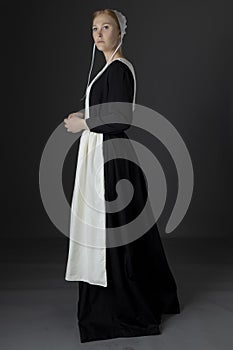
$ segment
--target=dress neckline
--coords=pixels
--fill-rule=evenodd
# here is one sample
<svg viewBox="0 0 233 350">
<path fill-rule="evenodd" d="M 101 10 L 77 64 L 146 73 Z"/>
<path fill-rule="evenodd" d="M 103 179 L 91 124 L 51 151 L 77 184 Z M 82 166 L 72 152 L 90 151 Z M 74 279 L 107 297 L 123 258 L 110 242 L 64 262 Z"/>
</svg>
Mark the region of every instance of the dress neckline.
<svg viewBox="0 0 233 350">
<path fill-rule="evenodd" d="M 93 84 L 103 73 L 108 67 L 110 64 L 117 60 L 122 61 L 124 61 L 127 66 L 128 66 L 132 73 L 134 78 L 134 87 L 133 110 L 135 109 L 135 105 L 136 87 L 136 79 L 133 66 L 132 63 L 125 58 L 123 57 L 119 57 L 106 63 L 104 66 L 97 74 L 92 80 L 88 86 L 86 90 L 85 109 L 85 111 L 87 111 L 85 115 L 85 119 L 89 118 L 89 98 L 91 88 Z M 86 116 L 87 114 L 88 116 Z"/>
<path fill-rule="evenodd" d="M 109 61 L 111 62 L 106 62 L 106 63 L 103 68 L 99 71 L 89 84 L 87 88 L 88 89 L 90 89 L 92 85 L 99 76 L 102 75 L 102 74 L 107 68 L 110 64 L 117 60 L 124 60 L 130 63 L 126 58 L 122 57 L 117 57 L 119 58 L 114 58 L 116 59 Z"/>
<path fill-rule="evenodd" d="M 123 57 L 120 57 L 116 58 L 110 61 L 111 62 L 106 62 L 106 65 L 111 63 L 116 60 L 124 60 L 129 61 L 125 58 Z"/>
</svg>

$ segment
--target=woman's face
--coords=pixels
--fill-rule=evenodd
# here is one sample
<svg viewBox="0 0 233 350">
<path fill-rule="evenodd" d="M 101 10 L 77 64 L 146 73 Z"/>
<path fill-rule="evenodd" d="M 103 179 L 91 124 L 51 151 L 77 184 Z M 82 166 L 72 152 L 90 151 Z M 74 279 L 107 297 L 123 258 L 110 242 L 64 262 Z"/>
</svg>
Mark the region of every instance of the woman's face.
<svg viewBox="0 0 233 350">
<path fill-rule="evenodd" d="M 120 38 L 120 33 L 116 23 L 114 19 L 110 16 L 106 14 L 103 14 L 96 16 L 93 22 L 92 29 L 93 38 L 95 43 L 97 47 L 100 51 L 109 52 L 113 52 L 117 45 L 118 45 Z"/>
</svg>

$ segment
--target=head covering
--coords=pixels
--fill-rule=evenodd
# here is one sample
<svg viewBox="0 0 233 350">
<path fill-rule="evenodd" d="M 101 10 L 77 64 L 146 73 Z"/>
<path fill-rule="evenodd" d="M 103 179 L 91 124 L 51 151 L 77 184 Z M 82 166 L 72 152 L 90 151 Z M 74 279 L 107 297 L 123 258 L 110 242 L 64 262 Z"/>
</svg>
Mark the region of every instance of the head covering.
<svg viewBox="0 0 233 350">
<path fill-rule="evenodd" d="M 122 44 L 123 38 L 126 33 L 127 22 L 126 17 L 119 11 L 114 9 L 110 9 L 116 14 L 118 20 L 121 32 L 121 35 L 120 42 L 111 56 L 109 60 L 106 64 L 106 65 L 110 64 L 111 61 L 114 55 Z M 94 61 L 95 51 L 95 47 L 96 47 L 95 43 L 93 44 L 92 59 L 91 64 L 89 72 L 88 80 L 86 89 L 88 87 L 92 70 Z M 84 99 L 86 95 L 86 92 L 83 97 L 80 100 L 80 101 Z"/>
</svg>

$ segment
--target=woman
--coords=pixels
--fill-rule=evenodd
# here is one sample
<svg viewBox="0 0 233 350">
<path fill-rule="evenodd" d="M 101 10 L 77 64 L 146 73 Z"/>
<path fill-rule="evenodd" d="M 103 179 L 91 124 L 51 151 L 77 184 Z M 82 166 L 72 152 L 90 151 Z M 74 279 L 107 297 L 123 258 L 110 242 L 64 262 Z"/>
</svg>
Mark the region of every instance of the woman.
<svg viewBox="0 0 233 350">
<path fill-rule="evenodd" d="M 125 16 L 118 11 L 106 9 L 94 12 L 92 25 L 94 44 L 93 53 L 96 44 L 99 51 L 103 52 L 107 63 L 86 88 L 85 116 L 80 112 L 70 114 L 64 121 L 68 132 L 83 132 L 80 141 L 78 163 L 72 201 L 72 211 L 78 213 L 83 218 L 91 218 L 95 233 L 100 232 L 108 233 L 110 228 L 116 227 L 121 233 L 121 226 L 126 224 L 135 218 L 142 210 L 147 199 L 147 186 L 142 170 L 129 160 L 113 156 L 123 152 L 131 159 L 136 159 L 132 147 L 121 142 L 128 140 L 127 133 L 132 117 L 132 112 L 135 106 L 136 84 L 135 72 L 130 61 L 123 57 L 122 50 L 122 40 L 127 26 Z M 66 281 L 79 281 L 78 322 L 81 342 L 122 337 L 141 336 L 157 334 L 161 334 L 159 327 L 162 314 L 175 314 L 180 313 L 180 307 L 177 295 L 177 287 L 166 258 L 156 223 L 141 237 L 129 243 L 118 246 L 96 248 L 85 240 L 92 226 L 83 225 L 83 220 L 78 221 L 75 215 L 71 216 L 71 232 L 76 235 L 75 239 L 70 240 L 69 253 L 66 274 Z M 105 205 L 117 199 L 117 191 L 126 200 L 127 196 L 120 184 L 122 179 L 128 179 L 132 184 L 135 190 L 131 202 L 123 209 L 116 205 L 119 210 L 107 213 Z M 104 198 L 103 202 L 95 195 L 94 180 L 91 175 L 96 174 L 98 166 L 96 159 L 100 162 L 105 160 L 103 169 L 98 178 L 98 189 Z M 104 209 L 91 214 L 90 207 L 81 202 L 80 187 L 83 191 L 86 200 L 97 204 L 98 209 Z M 116 106 L 116 102 L 122 102 L 122 106 Z M 97 236 L 108 239 L 108 235 Z M 83 240 L 84 244 L 79 244 Z"/>
</svg>

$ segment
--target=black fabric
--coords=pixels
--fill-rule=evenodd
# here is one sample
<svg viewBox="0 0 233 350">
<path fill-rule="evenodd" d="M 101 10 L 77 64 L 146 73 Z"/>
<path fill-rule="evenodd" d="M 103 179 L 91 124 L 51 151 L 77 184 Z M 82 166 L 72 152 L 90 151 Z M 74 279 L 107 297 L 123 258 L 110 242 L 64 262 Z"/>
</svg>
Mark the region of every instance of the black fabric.
<svg viewBox="0 0 233 350">
<path fill-rule="evenodd" d="M 96 81 L 91 89 L 89 105 L 93 106 L 90 110 L 90 118 L 86 119 L 86 123 L 91 131 L 94 132 L 106 134 L 116 134 L 129 128 L 132 118 L 132 107 L 131 102 L 133 101 L 134 85 L 134 80 L 131 72 L 129 68 L 126 64 L 119 61 L 113 61 L 110 65 Z M 122 102 L 119 104 L 110 104 L 110 102 Z M 125 104 L 121 103 L 123 102 L 128 102 Z M 112 122 L 117 121 L 117 124 Z"/>
<path fill-rule="evenodd" d="M 154 335 L 162 334 L 159 327 L 162 314 L 175 314 L 180 313 L 180 307 L 177 295 L 177 286 L 167 261 L 158 229 L 156 222 L 149 231 L 134 241 L 127 244 L 106 249 L 107 287 L 93 285 L 79 280 L 78 322 L 80 333 L 80 338 L 82 343 L 91 341 L 123 337 Z M 120 226 L 133 220 L 143 209 L 148 197 L 146 180 L 142 170 L 134 162 L 121 158 L 114 158 L 104 164 L 105 190 L 106 203 L 117 198 L 116 185 L 120 179 L 127 179 L 133 184 L 134 194 L 132 199 L 125 209 L 112 213 L 106 213 L 107 237 L 108 239 L 108 228 L 119 226 L 119 232 L 121 231 Z M 132 102 L 134 83 L 132 73 L 125 63 L 115 60 L 94 83 L 90 93 L 90 106 L 107 102 Z M 103 133 L 103 152 L 105 160 L 110 155 L 117 154 L 122 142 L 114 143 L 114 140 L 128 139 L 125 131 L 130 126 L 125 124 L 108 124 L 112 117 L 116 118 L 116 112 L 112 111 L 108 114 L 98 114 L 96 109 L 87 121 L 91 131 Z M 121 152 L 136 158 L 132 147 L 123 145 Z M 128 120 L 125 113 L 119 113 L 119 120 Z M 94 119 L 107 123 L 97 127 Z M 150 211 L 147 215 L 152 215 Z"/>
</svg>

